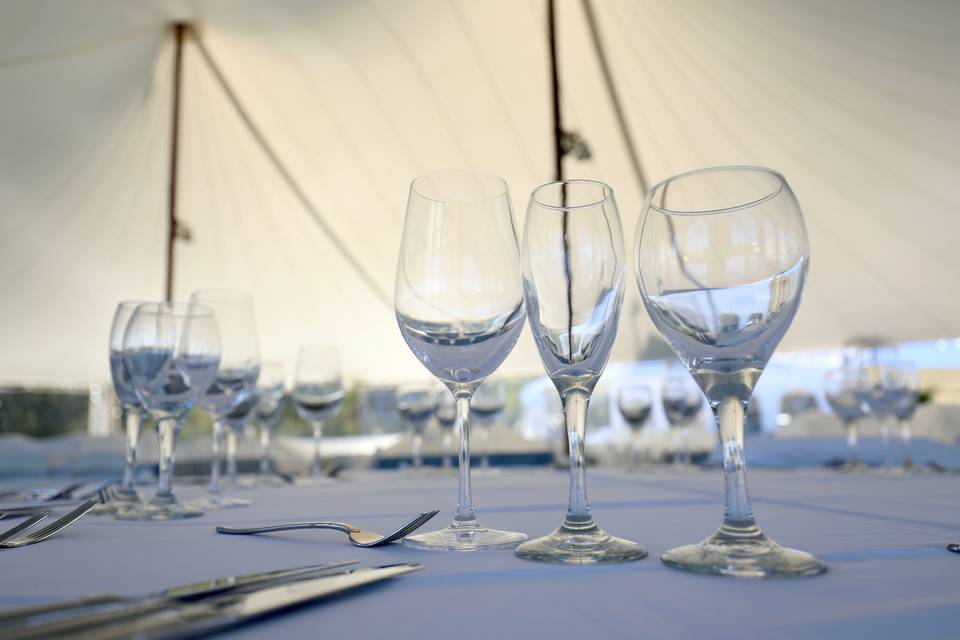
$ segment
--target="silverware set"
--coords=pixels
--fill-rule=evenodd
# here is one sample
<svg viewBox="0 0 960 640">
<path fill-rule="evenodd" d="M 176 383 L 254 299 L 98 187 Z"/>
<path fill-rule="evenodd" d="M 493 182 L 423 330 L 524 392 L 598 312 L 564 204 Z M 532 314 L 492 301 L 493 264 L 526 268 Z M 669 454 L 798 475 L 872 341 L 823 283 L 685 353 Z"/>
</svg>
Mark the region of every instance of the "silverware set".
<svg viewBox="0 0 960 640">
<path fill-rule="evenodd" d="M 34 606 L 0 614 L 0 623 L 8 640 L 31 640 L 49 637 L 104 640 L 127 638 L 190 638 L 233 627 L 257 618 L 341 592 L 420 570 L 422 564 L 406 563 L 373 567 L 343 569 L 356 561 L 343 561 L 226 578 L 189 584 L 138 598 L 129 598 L 118 595 L 100 595 L 55 604 Z"/>
</svg>

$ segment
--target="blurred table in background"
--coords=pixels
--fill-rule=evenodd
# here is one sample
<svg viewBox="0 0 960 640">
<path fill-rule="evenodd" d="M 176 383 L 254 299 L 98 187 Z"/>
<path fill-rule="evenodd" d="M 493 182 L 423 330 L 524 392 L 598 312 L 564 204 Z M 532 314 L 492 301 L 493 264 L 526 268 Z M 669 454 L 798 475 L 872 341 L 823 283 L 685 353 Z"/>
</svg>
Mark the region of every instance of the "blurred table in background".
<svg viewBox="0 0 960 640">
<path fill-rule="evenodd" d="M 467 638 L 671 637 L 676 638 L 820 638 L 955 637 L 960 595 L 957 579 L 960 557 L 945 550 L 944 543 L 960 540 L 960 477 L 953 475 L 898 477 L 878 473 L 845 474 L 824 469 L 778 471 L 759 469 L 751 471 L 751 491 L 761 526 L 778 541 L 819 554 L 831 568 L 824 576 L 790 581 L 743 581 L 682 573 L 662 567 L 658 556 L 672 546 L 700 540 L 720 523 L 722 481 L 720 471 L 659 469 L 634 473 L 590 470 L 588 481 L 596 519 L 607 531 L 645 544 L 651 556 L 638 562 L 597 568 L 529 564 L 504 551 L 461 554 L 416 551 L 399 545 L 376 549 L 353 549 L 340 533 L 316 531 L 293 532 L 266 537 L 231 537 L 214 534 L 215 524 L 256 524 L 320 518 L 343 520 L 371 530 L 386 531 L 414 513 L 435 507 L 445 510 L 426 526 L 445 526 L 456 492 L 456 476 L 436 471 L 426 476 L 394 471 L 348 473 L 346 479 L 328 486 L 290 486 L 241 492 L 255 501 L 252 507 L 217 511 L 198 519 L 167 523 L 118 523 L 107 517 L 89 516 L 50 542 L 3 553 L 4 575 L 17 578 L 0 583 L 0 608 L 104 592 L 136 594 L 206 578 L 334 560 L 355 559 L 366 565 L 405 561 L 423 562 L 423 572 L 362 592 L 234 631 L 232 638 L 314 637 L 320 628 L 327 637 L 418 639 L 448 636 Z M 474 478 L 474 495 L 483 523 L 539 535 L 554 529 L 563 515 L 568 481 L 565 473 L 541 468 L 512 468 Z M 200 486 L 179 489 L 184 499 L 202 493 Z"/>
</svg>

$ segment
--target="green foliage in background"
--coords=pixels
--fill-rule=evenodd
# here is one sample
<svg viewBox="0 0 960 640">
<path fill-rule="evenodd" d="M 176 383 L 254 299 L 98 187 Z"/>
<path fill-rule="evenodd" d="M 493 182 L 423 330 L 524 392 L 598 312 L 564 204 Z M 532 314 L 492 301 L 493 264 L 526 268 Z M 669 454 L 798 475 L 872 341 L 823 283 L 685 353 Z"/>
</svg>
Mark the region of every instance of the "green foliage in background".
<svg viewBox="0 0 960 640">
<path fill-rule="evenodd" d="M 88 395 L 82 392 L 76 393 L 59 391 L 4 390 L 0 394 L 0 433 L 20 433 L 38 438 L 62 435 L 68 433 L 86 430 L 88 403 Z"/>
</svg>

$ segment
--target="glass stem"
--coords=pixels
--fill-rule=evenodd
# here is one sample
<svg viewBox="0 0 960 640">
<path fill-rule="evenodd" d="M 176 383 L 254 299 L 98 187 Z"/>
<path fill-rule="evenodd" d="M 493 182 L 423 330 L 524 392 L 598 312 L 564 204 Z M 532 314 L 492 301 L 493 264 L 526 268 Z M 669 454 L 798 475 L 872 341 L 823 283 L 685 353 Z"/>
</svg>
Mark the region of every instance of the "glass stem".
<svg viewBox="0 0 960 640">
<path fill-rule="evenodd" d="M 909 448 L 911 437 L 911 424 L 909 420 L 899 420 L 900 431 L 900 435 L 903 457 L 903 467 L 911 467 L 913 464 L 909 454 Z"/>
<path fill-rule="evenodd" d="M 166 417 L 158 420 L 157 425 L 159 449 L 159 475 L 156 493 L 152 501 L 159 504 L 168 504 L 176 502 L 172 491 L 173 468 L 175 463 L 174 452 L 176 436 L 179 429 L 179 419 L 172 417 Z"/>
<path fill-rule="evenodd" d="M 138 407 L 129 408 L 125 407 L 122 410 L 122 417 L 125 424 L 126 446 L 126 457 L 124 474 L 121 489 L 128 493 L 135 493 L 135 477 L 137 461 L 138 447 L 144 415 L 143 411 Z"/>
<path fill-rule="evenodd" d="M 592 517 L 587 496 L 585 465 L 585 442 L 586 416 L 590 398 L 587 393 L 577 390 L 572 390 L 563 397 L 564 416 L 569 452 L 569 462 L 570 474 L 568 508 L 563 524 L 563 528 L 581 531 L 595 527 Z"/>
<path fill-rule="evenodd" d="M 323 422 L 317 420 L 313 425 L 314 455 L 311 469 L 311 473 L 314 478 L 318 478 L 322 476 L 321 469 L 321 454 L 320 445 L 323 426 Z"/>
<path fill-rule="evenodd" d="M 218 494 L 222 492 L 221 481 L 221 466 L 223 431 L 223 426 L 221 420 L 214 420 L 212 427 L 212 455 L 211 464 L 210 481 L 208 489 L 211 493 Z"/>
<path fill-rule="evenodd" d="M 719 430 L 723 455 L 725 488 L 724 504 L 725 508 L 723 529 L 734 529 L 739 531 L 757 529 L 750 503 L 747 485 L 745 463 L 743 453 L 743 443 L 745 420 L 745 406 L 737 397 L 728 397 L 712 407 Z"/>
<path fill-rule="evenodd" d="M 422 457 L 422 451 L 423 437 L 421 433 L 415 429 L 412 440 L 412 463 L 414 468 L 421 468 L 423 464 Z"/>
<path fill-rule="evenodd" d="M 236 487 L 238 479 L 237 452 L 238 454 L 238 439 L 236 430 L 232 428 L 226 429 L 226 449 L 227 473 L 231 486 Z"/>
<path fill-rule="evenodd" d="M 470 394 L 456 397 L 456 427 L 460 436 L 459 465 L 458 502 L 452 525 L 456 528 L 467 527 L 478 527 L 479 523 L 472 502 L 472 497 L 470 471 L 470 424 L 469 420 L 470 400 Z"/>
<path fill-rule="evenodd" d="M 266 424 L 262 424 L 259 431 L 261 450 L 261 456 L 259 466 L 260 474 L 271 474 L 271 465 L 269 457 L 269 452 L 271 443 L 272 431 L 271 427 Z"/>
<path fill-rule="evenodd" d="M 852 465 L 859 463 L 857 452 L 858 438 L 858 425 L 855 419 L 846 424 L 846 436 L 849 452 L 849 463 Z"/>
</svg>

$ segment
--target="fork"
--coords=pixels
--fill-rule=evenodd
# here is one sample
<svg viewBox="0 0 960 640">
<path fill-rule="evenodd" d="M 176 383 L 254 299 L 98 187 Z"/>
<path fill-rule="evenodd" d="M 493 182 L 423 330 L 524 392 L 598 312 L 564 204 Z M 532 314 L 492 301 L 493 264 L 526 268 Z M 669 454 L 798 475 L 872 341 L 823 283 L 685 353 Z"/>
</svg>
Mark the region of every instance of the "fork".
<svg viewBox="0 0 960 640">
<path fill-rule="evenodd" d="M 439 509 L 419 514 L 392 533 L 385 535 L 360 529 L 350 524 L 337 522 L 303 522 L 248 528 L 242 528 L 218 526 L 215 531 L 222 534 L 239 535 L 249 535 L 301 529 L 332 529 L 347 533 L 352 544 L 359 547 L 373 547 L 388 544 L 404 537 L 420 527 L 436 515 Z"/>
<path fill-rule="evenodd" d="M 16 537 L 49 516 L 48 512 L 40 513 L 33 516 L 0 535 L 0 549 L 11 549 L 41 542 L 51 537 L 76 521 L 102 501 L 99 495 L 94 499 L 88 500 L 78 507 L 41 529 L 19 538 Z"/>
</svg>

